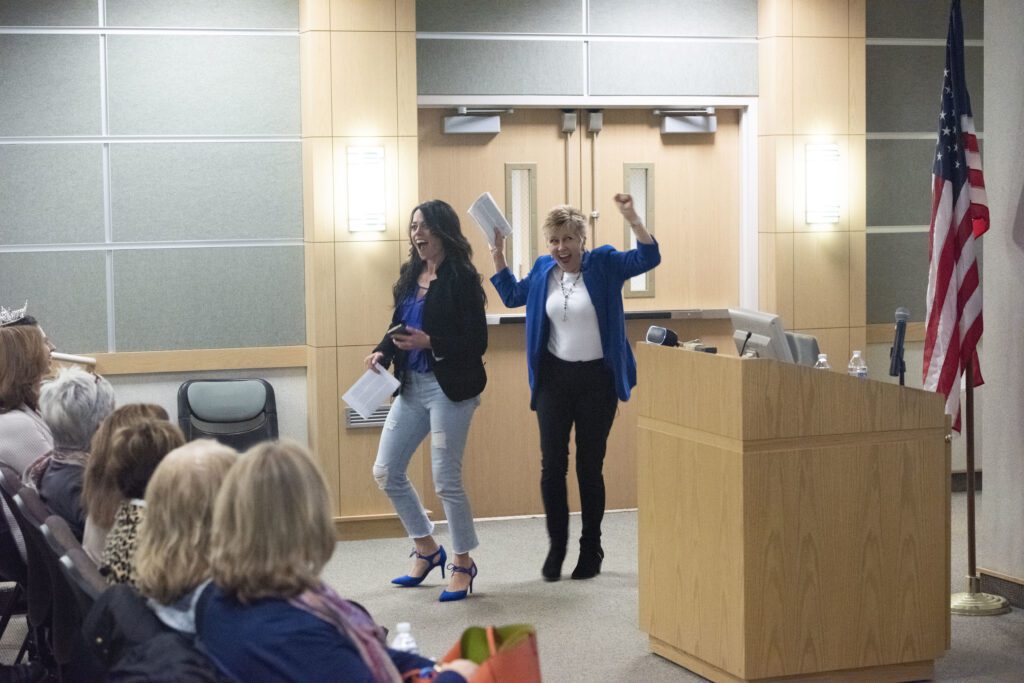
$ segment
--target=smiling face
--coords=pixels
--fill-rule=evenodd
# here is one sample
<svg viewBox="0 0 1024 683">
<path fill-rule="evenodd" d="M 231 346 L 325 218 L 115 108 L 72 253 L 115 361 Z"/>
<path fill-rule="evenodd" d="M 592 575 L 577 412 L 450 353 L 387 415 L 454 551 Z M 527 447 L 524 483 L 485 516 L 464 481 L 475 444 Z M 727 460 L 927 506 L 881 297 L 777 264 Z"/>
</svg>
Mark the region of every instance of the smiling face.
<svg viewBox="0 0 1024 683">
<path fill-rule="evenodd" d="M 425 261 L 438 262 L 444 258 L 445 254 L 443 243 L 439 237 L 434 234 L 429 225 L 425 222 L 421 210 L 416 210 L 413 214 L 409 228 L 410 240 L 421 259 Z"/>
<path fill-rule="evenodd" d="M 581 265 L 583 246 L 583 241 L 570 224 L 547 231 L 549 253 L 564 272 L 572 273 L 579 272 Z"/>
</svg>

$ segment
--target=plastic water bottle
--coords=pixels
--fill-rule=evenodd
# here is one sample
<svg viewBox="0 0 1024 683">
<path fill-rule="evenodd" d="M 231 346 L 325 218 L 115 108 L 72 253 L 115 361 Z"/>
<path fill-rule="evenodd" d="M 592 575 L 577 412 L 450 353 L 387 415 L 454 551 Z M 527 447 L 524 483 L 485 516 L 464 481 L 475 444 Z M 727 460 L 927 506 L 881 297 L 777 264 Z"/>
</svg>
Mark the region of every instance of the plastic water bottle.
<svg viewBox="0 0 1024 683">
<path fill-rule="evenodd" d="M 848 366 L 848 375 L 864 379 L 866 379 L 868 375 L 868 368 L 866 363 L 863 358 L 860 350 L 854 350 Z"/>
<path fill-rule="evenodd" d="M 396 632 L 390 644 L 391 649 L 415 654 L 419 654 L 419 650 L 415 639 L 411 633 L 411 626 L 409 622 L 400 622 L 396 624 Z"/>
<path fill-rule="evenodd" d="M 831 370 L 831 366 L 828 361 L 827 354 L 819 353 L 814 368 L 824 370 Z"/>
</svg>

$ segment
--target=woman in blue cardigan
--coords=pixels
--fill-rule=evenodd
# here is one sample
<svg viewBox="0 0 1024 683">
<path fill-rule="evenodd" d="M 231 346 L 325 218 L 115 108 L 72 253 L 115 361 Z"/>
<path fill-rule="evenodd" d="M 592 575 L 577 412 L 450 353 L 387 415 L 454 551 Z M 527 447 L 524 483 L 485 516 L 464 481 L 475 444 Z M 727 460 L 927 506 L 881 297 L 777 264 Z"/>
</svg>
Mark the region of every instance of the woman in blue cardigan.
<svg viewBox="0 0 1024 683">
<path fill-rule="evenodd" d="M 638 248 L 624 252 L 607 245 L 585 252 L 586 220 L 580 211 L 566 205 L 550 210 L 543 227 L 550 254 L 538 258 L 529 274 L 519 282 L 508 268 L 504 256 L 504 241 L 499 232 L 492 253 L 496 273 L 491 280 L 505 305 L 511 308 L 526 305 L 526 329 L 531 408 L 536 411 L 539 425 L 542 461 L 541 490 L 546 513 L 550 547 L 541 572 L 546 581 L 559 580 L 567 546 L 569 521 L 566 484 L 570 430 L 576 426 L 576 470 L 581 495 L 582 525 L 579 559 L 571 578 L 588 579 L 598 575 L 604 555 L 600 540 L 605 501 L 605 489 L 602 471 L 608 438 L 619 400 L 627 401 L 636 382 L 636 365 L 626 336 L 621 289 L 626 280 L 651 270 L 660 263 L 659 247 L 636 213 L 631 196 L 619 193 L 614 200 L 636 236 Z"/>
</svg>

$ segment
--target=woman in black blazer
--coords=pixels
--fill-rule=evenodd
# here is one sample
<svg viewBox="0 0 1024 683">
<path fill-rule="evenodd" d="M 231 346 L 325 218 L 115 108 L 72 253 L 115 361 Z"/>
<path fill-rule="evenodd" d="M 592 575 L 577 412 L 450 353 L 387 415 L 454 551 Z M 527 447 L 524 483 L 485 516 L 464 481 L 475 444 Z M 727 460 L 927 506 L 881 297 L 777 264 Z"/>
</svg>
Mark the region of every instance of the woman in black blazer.
<svg viewBox="0 0 1024 683">
<path fill-rule="evenodd" d="M 435 489 L 445 509 L 454 555 L 449 588 L 440 595 L 441 602 L 464 599 L 471 591 L 477 568 L 469 554 L 478 544 L 470 505 L 462 484 L 462 457 L 470 423 L 486 381 L 482 357 L 487 345 L 485 299 L 480 276 L 471 261 L 472 249 L 461 231 L 459 217 L 450 205 L 440 200 L 427 201 L 413 210 L 409 227 L 410 255 L 393 287 L 394 313 L 390 330 L 365 361 L 369 368 L 394 363 L 396 377 L 402 382 L 384 427 L 372 473 L 379 487 L 387 493 L 414 544 L 411 573 L 392 580 L 399 586 L 418 586 L 434 568 L 439 566 L 444 579 L 447 553 L 432 537 L 433 527 L 406 473 L 409 460 L 427 434 L 431 434 L 431 457 Z"/>
</svg>

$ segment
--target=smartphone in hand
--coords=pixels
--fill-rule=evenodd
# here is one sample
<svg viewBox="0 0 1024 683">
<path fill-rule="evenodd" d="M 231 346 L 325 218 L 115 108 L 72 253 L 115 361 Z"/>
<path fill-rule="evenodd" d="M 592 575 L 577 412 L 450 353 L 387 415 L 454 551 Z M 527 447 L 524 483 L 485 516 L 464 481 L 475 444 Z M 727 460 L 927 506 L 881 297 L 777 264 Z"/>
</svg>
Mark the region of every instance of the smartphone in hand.
<svg viewBox="0 0 1024 683">
<path fill-rule="evenodd" d="M 403 335 L 408 334 L 408 330 L 406 327 L 404 322 L 400 321 L 400 322 L 393 326 L 386 332 L 386 336 L 391 336 L 395 334 Z"/>
</svg>

